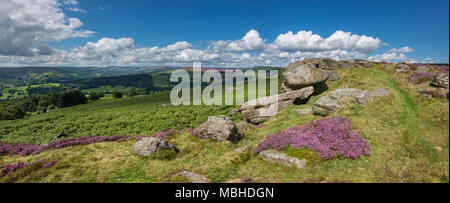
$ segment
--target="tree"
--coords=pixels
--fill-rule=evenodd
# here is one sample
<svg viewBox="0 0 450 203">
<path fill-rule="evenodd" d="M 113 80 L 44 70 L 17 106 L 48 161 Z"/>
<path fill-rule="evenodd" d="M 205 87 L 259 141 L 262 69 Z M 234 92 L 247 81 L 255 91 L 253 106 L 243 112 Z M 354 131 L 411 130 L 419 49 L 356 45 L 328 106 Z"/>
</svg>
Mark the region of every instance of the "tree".
<svg viewBox="0 0 450 203">
<path fill-rule="evenodd" d="M 92 101 L 95 101 L 100 99 L 100 95 L 95 92 L 91 92 L 89 95 L 88 99 Z"/>
<path fill-rule="evenodd" d="M 42 97 L 44 98 L 40 98 L 39 102 L 37 104 L 37 111 L 42 113 L 46 113 L 48 105 L 49 105 L 47 99 L 48 98 Z"/>
<path fill-rule="evenodd" d="M 137 90 L 137 94 L 142 95 L 147 95 L 148 93 L 148 89 L 146 88 L 138 88 Z"/>
<path fill-rule="evenodd" d="M 133 89 L 129 91 L 127 95 L 128 97 L 132 97 L 137 95 L 137 93 L 135 89 Z"/>
<path fill-rule="evenodd" d="M 118 91 L 114 91 L 112 94 L 113 97 L 116 98 L 122 98 L 123 96 L 123 94 L 122 93 Z"/>
</svg>

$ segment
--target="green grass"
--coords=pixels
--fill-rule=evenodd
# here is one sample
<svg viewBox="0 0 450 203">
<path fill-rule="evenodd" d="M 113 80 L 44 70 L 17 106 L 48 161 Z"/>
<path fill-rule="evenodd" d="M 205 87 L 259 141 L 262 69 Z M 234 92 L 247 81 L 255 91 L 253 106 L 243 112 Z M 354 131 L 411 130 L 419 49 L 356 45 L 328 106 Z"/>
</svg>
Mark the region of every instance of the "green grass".
<svg viewBox="0 0 450 203">
<path fill-rule="evenodd" d="M 108 86 L 101 86 L 97 88 L 92 88 L 84 90 L 82 91 L 87 92 L 96 92 L 100 93 L 109 92 L 117 91 L 121 92 L 126 93 L 133 89 L 134 89 L 134 87 L 116 86 L 112 86 L 106 85 Z"/>
<path fill-rule="evenodd" d="M 179 132 L 168 140 L 181 151 L 173 160 L 152 160 L 130 154 L 129 149 L 135 141 L 120 143 L 99 143 L 86 146 L 78 146 L 44 152 L 38 155 L 23 157 L 0 156 L 0 166 L 21 161 L 31 162 L 44 158 L 57 160 L 50 173 L 38 170 L 16 180 L 16 182 L 184 182 L 170 177 L 174 173 L 186 170 L 205 175 L 213 182 L 226 182 L 246 176 L 250 182 L 307 182 L 312 179 L 324 182 L 449 182 L 449 105 L 447 100 L 427 98 L 417 93 L 414 85 L 409 84 L 404 78 L 394 74 L 392 69 L 376 67 L 370 69 L 354 69 L 339 71 L 342 79 L 328 83 L 329 88 L 327 92 L 344 87 L 354 87 L 367 90 L 379 88 L 386 88 L 391 92 L 389 96 L 377 98 L 366 106 L 362 106 L 352 103 L 339 110 L 336 115 L 350 117 L 354 122 L 354 130 L 367 140 L 371 147 L 371 156 L 358 159 L 336 159 L 310 165 L 305 170 L 263 161 L 257 156 L 248 156 L 248 153 L 237 154 L 232 150 L 247 145 L 253 148 L 268 135 L 285 130 L 292 126 L 304 124 L 322 117 L 311 115 L 300 115 L 294 110 L 309 106 L 323 95 L 315 96 L 305 105 L 288 107 L 263 125 L 244 131 L 245 137 L 236 144 L 217 143 L 209 140 L 200 140 L 184 132 Z M 209 115 L 226 114 L 233 107 L 219 106 L 186 106 L 162 108 L 161 104 L 168 103 L 168 92 L 147 96 L 140 96 L 129 98 L 104 100 L 65 109 L 59 109 L 49 113 L 36 115 L 14 121 L 0 121 L 0 140 L 30 142 L 42 144 L 51 140 L 58 132 L 63 130 L 75 136 L 84 136 L 90 134 L 106 135 L 121 134 L 152 134 L 164 128 L 183 130 L 189 127 L 195 127 L 205 121 Z M 292 155 L 305 156 L 310 154 L 293 152 Z"/>
<path fill-rule="evenodd" d="M 0 100 L 5 100 L 9 98 L 10 99 L 16 99 L 26 97 L 28 92 L 27 93 L 28 86 L 19 86 L 17 87 L 13 87 L 7 88 L 0 90 L 2 94 L 2 96 L 0 96 Z M 29 87 L 35 88 L 38 87 L 59 87 L 62 85 L 58 83 L 46 83 L 44 84 L 40 84 L 30 85 Z M 12 91 L 11 90 L 15 92 L 12 94 L 8 91 Z M 19 95 L 19 92 L 23 93 Z"/>
<path fill-rule="evenodd" d="M 7 121 L 0 121 L 0 138 L 2 141 L 15 142 L 29 142 L 39 144 L 47 143 L 59 132 L 64 131 L 75 137 L 90 135 L 97 135 L 104 136 L 118 134 L 147 135 L 155 133 L 165 128 L 177 130 L 183 130 L 190 127 L 195 127 L 205 121 L 209 115 L 219 115 L 228 113 L 232 106 L 178 106 L 162 107 L 162 104 L 169 103 L 169 95 L 167 91 L 149 96 L 141 96 L 129 97 L 118 99 L 112 99 L 108 97 L 100 101 L 90 103 L 62 109 L 57 109 L 49 113 L 40 114 L 17 120 Z"/>
</svg>

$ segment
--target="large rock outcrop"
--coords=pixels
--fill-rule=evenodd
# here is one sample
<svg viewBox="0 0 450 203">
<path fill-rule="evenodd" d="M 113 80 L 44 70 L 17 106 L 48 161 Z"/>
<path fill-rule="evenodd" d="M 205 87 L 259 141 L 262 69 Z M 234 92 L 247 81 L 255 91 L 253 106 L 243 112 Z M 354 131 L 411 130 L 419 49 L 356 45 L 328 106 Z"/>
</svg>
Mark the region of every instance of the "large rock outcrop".
<svg viewBox="0 0 450 203">
<path fill-rule="evenodd" d="M 397 63 L 395 67 L 396 71 L 395 73 L 404 73 L 409 72 L 411 68 L 410 67 L 408 64 L 404 63 Z"/>
<path fill-rule="evenodd" d="M 158 138 L 152 137 L 146 137 L 141 140 L 137 142 L 132 146 L 130 150 L 132 153 L 148 157 L 157 152 L 161 150 L 172 150 L 177 153 L 179 151 L 175 146 L 168 142 L 164 140 Z"/>
<path fill-rule="evenodd" d="M 306 87 L 312 86 L 316 84 L 321 83 L 328 79 L 328 75 L 327 72 L 321 69 L 317 68 L 312 65 L 308 64 L 304 64 L 301 60 L 300 62 L 296 62 L 290 63 L 283 74 L 283 84 L 292 90 L 297 90 Z"/>
<path fill-rule="evenodd" d="M 313 66 L 314 67 L 325 70 L 332 70 L 337 68 L 338 67 L 338 63 L 336 60 L 328 58 L 307 58 L 300 62 L 302 64 L 309 64 Z"/>
<path fill-rule="evenodd" d="M 308 58 L 303 60 L 290 63 L 283 74 L 282 91 L 287 92 L 310 86 L 316 87 L 324 83 L 328 79 L 335 80 L 339 79 L 338 75 L 334 72 L 329 73 L 325 72 L 328 71 L 338 69 L 346 69 L 354 67 L 363 68 L 370 68 L 373 62 L 366 60 L 339 60 L 339 61 L 328 58 Z"/>
<path fill-rule="evenodd" d="M 447 89 L 449 89 L 449 75 L 444 73 L 442 73 L 438 74 L 433 80 L 433 83 L 431 83 L 435 86 Z"/>
<path fill-rule="evenodd" d="M 367 68 L 371 67 L 371 66 L 373 62 L 366 60 L 359 59 L 353 60 L 336 60 L 328 58 L 307 58 L 303 60 L 295 63 L 299 64 L 297 65 L 307 64 L 320 69 L 325 70 L 333 70 L 338 68 L 341 69 L 346 69 L 354 67 L 360 67 Z"/>
<path fill-rule="evenodd" d="M 223 116 L 210 116 L 207 121 L 202 124 L 193 131 L 193 134 L 197 137 L 203 139 L 212 139 L 218 142 L 228 142 L 235 143 L 239 141 L 239 140 L 243 138 L 243 134 L 239 130 L 235 124 L 235 123 L 231 121 L 228 117 L 221 115 Z"/>
<path fill-rule="evenodd" d="M 261 123 L 266 121 L 276 114 L 281 111 L 286 107 L 298 102 L 303 102 L 309 98 L 314 92 L 314 87 L 308 87 L 302 89 L 288 92 L 278 95 L 263 97 L 249 101 L 245 103 L 241 106 L 241 111 L 244 118 L 251 123 L 256 124 Z"/>
<path fill-rule="evenodd" d="M 340 78 L 339 74 L 335 71 L 329 71 L 328 73 L 327 71 L 328 77 L 328 81 L 335 81 L 340 79 Z"/>
<path fill-rule="evenodd" d="M 359 105 L 365 105 L 369 102 L 375 97 L 380 96 L 387 96 L 390 92 L 387 90 L 382 88 L 370 91 L 364 91 L 359 89 L 353 88 L 344 88 L 338 89 L 333 91 L 322 97 L 314 103 L 313 108 L 313 113 L 317 115 L 321 115 L 326 116 L 333 114 L 339 109 L 348 103 L 352 101 L 356 101 Z"/>
</svg>

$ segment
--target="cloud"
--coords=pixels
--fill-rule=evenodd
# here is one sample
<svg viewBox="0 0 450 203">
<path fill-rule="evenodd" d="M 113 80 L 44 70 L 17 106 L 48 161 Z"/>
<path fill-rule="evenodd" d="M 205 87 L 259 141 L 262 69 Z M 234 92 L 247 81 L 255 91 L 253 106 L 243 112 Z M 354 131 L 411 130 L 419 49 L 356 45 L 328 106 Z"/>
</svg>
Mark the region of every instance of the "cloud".
<svg viewBox="0 0 450 203">
<path fill-rule="evenodd" d="M 332 35 L 325 39 L 311 31 L 300 31 L 295 34 L 291 31 L 284 34 L 280 34 L 275 40 L 274 44 L 279 50 L 296 51 L 313 51 L 318 52 L 318 51 L 341 50 L 349 50 L 356 51 L 364 53 L 369 53 L 373 52 L 377 50 L 381 44 L 381 40 L 377 38 L 369 37 L 364 35 L 360 36 L 355 34 L 351 34 L 351 32 L 345 32 L 339 30 L 332 34 Z"/>
<path fill-rule="evenodd" d="M 74 8 L 69 8 L 67 9 L 74 12 L 83 13 L 87 13 L 87 11 L 79 8 L 73 7 Z"/>
<path fill-rule="evenodd" d="M 404 61 L 408 59 L 403 53 L 397 54 L 399 53 L 391 52 L 386 52 L 386 53 L 379 55 L 374 55 L 369 57 L 368 59 L 372 61 L 387 61 L 385 62 L 392 61 Z"/>
<path fill-rule="evenodd" d="M 248 67 L 264 65 L 273 66 L 284 66 L 290 62 L 307 58 L 325 57 L 339 60 L 346 59 L 368 59 L 378 61 L 393 61 L 397 60 L 411 62 L 415 61 L 406 56 L 405 53 L 413 51 L 411 47 L 393 48 L 383 54 L 377 54 L 368 57 L 369 53 L 377 50 L 381 43 L 378 38 L 356 35 L 349 32 L 337 31 L 327 38 L 323 38 L 310 32 L 301 31 L 296 34 L 289 32 L 280 35 L 271 43 L 267 43 L 256 30 L 250 30 L 241 39 L 212 41 L 206 49 L 195 49 L 189 41 L 181 41 L 161 47 L 157 46 L 149 47 L 135 46 L 135 41 L 131 38 L 102 38 L 95 42 L 88 42 L 84 45 L 66 50 L 54 49 L 38 40 L 32 43 L 39 46 L 30 49 L 31 57 L 5 56 L 0 56 L 0 62 L 3 66 L 24 64 L 31 65 L 101 66 L 156 65 L 191 66 L 193 61 L 202 61 L 205 66 L 228 67 Z M 77 18 L 67 18 L 65 26 L 74 31 L 69 35 L 72 37 L 85 35 L 85 33 L 76 31 L 84 24 Z"/>
<path fill-rule="evenodd" d="M 16 56 L 33 56 L 33 47 L 41 42 L 58 41 L 75 37 L 90 37 L 94 32 L 87 30 L 79 30 L 84 25 L 78 18 L 67 18 L 60 8 L 61 4 L 56 0 L 5 0 L 1 2 L 0 11 L 0 55 Z M 76 1 L 63 1 L 64 4 L 74 5 Z"/>
<path fill-rule="evenodd" d="M 369 60 L 376 61 L 382 61 L 389 62 L 400 61 L 404 62 L 413 63 L 417 62 L 417 60 L 409 58 L 404 54 L 412 52 L 414 51 L 414 49 L 408 46 L 403 46 L 405 47 L 397 48 L 392 48 L 382 54 L 378 54 L 374 55 L 368 57 Z M 425 58 L 422 62 L 428 62 L 431 60 L 426 60 L 429 58 Z"/>
<path fill-rule="evenodd" d="M 38 55 L 52 55 L 53 53 L 53 49 L 47 44 L 40 44 L 35 50 L 34 48 L 34 52 Z"/>
<path fill-rule="evenodd" d="M 258 31 L 252 29 L 252 30 L 248 31 L 242 39 L 238 40 L 230 41 L 232 40 L 225 41 L 221 40 L 212 42 L 211 43 L 210 47 L 217 51 L 221 50 L 232 51 L 251 51 L 260 50 L 264 49 L 265 45 L 264 41 L 260 36 L 258 32 Z"/>
<path fill-rule="evenodd" d="M 414 51 L 415 50 L 410 47 L 406 46 L 405 47 L 399 48 L 393 48 L 388 51 L 390 53 L 409 53 Z"/>
<path fill-rule="evenodd" d="M 76 0 L 64 0 L 61 2 L 65 5 L 73 6 L 78 5 L 78 1 Z"/>
<path fill-rule="evenodd" d="M 191 45 L 191 44 L 186 41 L 180 41 L 182 42 L 177 42 L 174 44 L 168 45 L 167 48 L 168 51 L 174 51 L 182 49 L 186 49 L 192 46 Z"/>
</svg>

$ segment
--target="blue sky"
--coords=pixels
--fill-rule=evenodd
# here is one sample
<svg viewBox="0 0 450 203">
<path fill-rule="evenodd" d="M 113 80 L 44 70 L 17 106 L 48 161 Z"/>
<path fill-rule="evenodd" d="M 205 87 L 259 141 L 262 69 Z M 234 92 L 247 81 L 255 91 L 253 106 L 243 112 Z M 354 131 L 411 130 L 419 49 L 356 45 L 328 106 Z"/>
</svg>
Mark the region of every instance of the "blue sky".
<svg viewBox="0 0 450 203">
<path fill-rule="evenodd" d="M 339 59 L 356 58 L 367 58 L 372 60 L 449 63 L 449 1 L 443 0 L 420 1 L 416 0 L 376 1 L 337 1 L 333 0 L 289 1 L 242 0 L 238 1 L 193 1 L 91 0 L 59 0 L 58 4 L 52 5 L 53 0 L 35 0 L 43 4 L 49 4 L 61 10 L 40 14 L 51 16 L 56 13 L 63 13 L 67 29 L 53 31 L 41 40 L 30 40 L 21 47 L 15 47 L 13 41 L 18 39 L 0 38 L 0 43 L 11 44 L 9 49 L 0 49 L 0 62 L 11 65 L 33 65 L 37 64 L 58 65 L 145 65 L 184 64 L 198 60 L 214 66 L 253 65 L 283 65 L 291 61 L 308 57 L 325 56 Z M 295 35 L 300 31 L 312 31 L 311 35 L 318 36 L 323 40 L 303 39 L 307 34 Z M 328 38 L 338 31 L 342 31 L 349 34 L 338 33 L 339 43 Z M 172 51 L 168 51 L 167 46 L 179 42 L 185 42 Z M 81 23 L 69 23 L 68 18 L 78 19 Z M 14 0 L 6 0 L 13 2 L 10 7 L 14 9 Z M 27 12 L 23 7 L 17 12 Z M 349 42 L 351 36 L 358 40 Z M 14 32 L 11 36 L 22 36 Z M 3 18 L 0 13 L 0 27 Z M 245 58 L 252 63 L 244 63 Z M 17 23 L 20 24 L 20 19 L 14 19 Z M 244 40 L 247 33 L 249 41 Z M 66 58 L 64 61 L 54 58 Z M 44 5 L 39 10 L 48 8 Z M 287 35 L 290 30 L 293 35 Z"/>
</svg>

